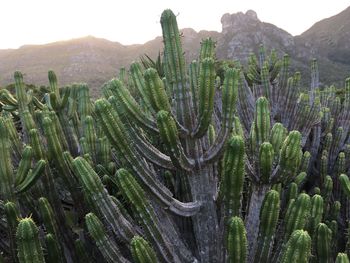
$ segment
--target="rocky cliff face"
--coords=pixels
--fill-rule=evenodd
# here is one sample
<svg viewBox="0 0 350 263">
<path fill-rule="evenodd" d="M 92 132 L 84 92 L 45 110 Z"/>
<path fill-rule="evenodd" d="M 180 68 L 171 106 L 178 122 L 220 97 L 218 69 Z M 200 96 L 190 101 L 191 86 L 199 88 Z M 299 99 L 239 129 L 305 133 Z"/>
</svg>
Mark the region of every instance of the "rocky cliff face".
<svg viewBox="0 0 350 263">
<path fill-rule="evenodd" d="M 221 37 L 218 40 L 218 57 L 221 59 L 234 59 L 245 60 L 251 52 L 256 52 L 260 44 L 262 44 L 270 49 L 273 48 L 281 53 L 293 51 L 295 44 L 293 36 L 287 32 L 271 24 L 262 22 L 259 19 L 257 15 L 253 10 L 249 10 L 245 14 L 241 12 L 233 14 L 224 14 L 221 19 L 222 27 Z"/>
<path fill-rule="evenodd" d="M 240 12 L 233 14 L 224 14 L 221 19 L 222 27 L 222 31 L 218 39 L 217 55 L 219 59 L 238 59 L 244 63 L 251 52 L 257 53 L 259 45 L 263 44 L 267 50 L 275 49 L 281 55 L 286 53 L 290 55 L 292 59 L 292 69 L 297 70 L 302 72 L 302 84 L 308 85 L 310 70 L 309 66 L 310 62 L 313 58 L 317 58 L 319 62 L 320 76 L 321 84 L 328 84 L 335 83 L 338 85 L 343 85 L 344 79 L 350 75 L 350 7 L 339 14 L 330 18 L 320 21 L 300 36 L 294 37 L 284 30 L 279 28 L 274 25 L 260 21 L 257 15 L 254 11 L 250 10 L 245 13 Z"/>
</svg>

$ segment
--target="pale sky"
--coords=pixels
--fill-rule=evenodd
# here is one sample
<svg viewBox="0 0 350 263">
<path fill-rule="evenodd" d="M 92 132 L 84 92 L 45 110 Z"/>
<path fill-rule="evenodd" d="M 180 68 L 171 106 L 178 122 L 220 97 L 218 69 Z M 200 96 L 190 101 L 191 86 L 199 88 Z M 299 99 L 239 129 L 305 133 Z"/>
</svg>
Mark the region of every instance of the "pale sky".
<svg viewBox="0 0 350 263">
<path fill-rule="evenodd" d="M 160 16 L 164 9 L 169 8 L 178 16 L 177 20 L 180 28 L 190 27 L 196 30 L 213 30 L 221 32 L 221 16 L 225 13 L 235 13 L 239 11 L 245 12 L 250 9 L 256 11 L 260 20 L 274 24 L 279 27 L 284 29 L 293 35 L 298 35 L 320 20 L 334 15 L 340 12 L 350 5 L 350 0 L 291 0 L 287 1 L 277 0 L 204 0 L 200 1 L 182 0 L 171 1 L 167 0 L 121 0 L 41 0 L 0 0 L 0 48 L 16 48 L 25 44 L 42 44 L 62 40 L 66 40 L 90 35 L 126 44 L 143 43 L 161 35 Z"/>
</svg>

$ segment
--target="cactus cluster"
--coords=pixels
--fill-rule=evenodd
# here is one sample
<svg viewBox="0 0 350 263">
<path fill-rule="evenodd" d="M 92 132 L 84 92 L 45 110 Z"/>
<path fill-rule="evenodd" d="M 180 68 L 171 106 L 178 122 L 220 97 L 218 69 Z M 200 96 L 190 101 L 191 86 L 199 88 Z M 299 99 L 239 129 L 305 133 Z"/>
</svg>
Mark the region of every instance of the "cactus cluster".
<svg viewBox="0 0 350 263">
<path fill-rule="evenodd" d="M 85 84 L 75 84 L 60 88 L 54 71 L 48 73 L 49 87 L 34 90 L 26 89 L 21 72 L 15 72 L 15 95 L 3 88 L 0 92 L 0 262 L 85 262 L 150 262 L 349 262 L 350 244 L 348 233 L 350 182 L 348 177 L 350 160 L 350 78 L 346 82 L 344 99 L 336 97 L 334 87 L 319 88 L 317 62 L 313 60 L 311 88 L 301 88 L 299 72 L 289 78 L 289 57 L 279 58 L 274 51 L 268 57 L 262 46 L 257 57 L 251 54 L 247 68 L 238 65 L 225 69 L 224 79 L 219 79 L 215 70 L 215 42 L 210 38 L 202 41 L 198 59 L 186 65 L 176 18 L 171 10 L 165 10 L 161 15 L 164 49 L 156 62 L 148 61 L 134 62 L 128 71 L 123 68 L 118 77 L 105 83 L 102 88 L 103 97 L 93 101 Z"/>
</svg>

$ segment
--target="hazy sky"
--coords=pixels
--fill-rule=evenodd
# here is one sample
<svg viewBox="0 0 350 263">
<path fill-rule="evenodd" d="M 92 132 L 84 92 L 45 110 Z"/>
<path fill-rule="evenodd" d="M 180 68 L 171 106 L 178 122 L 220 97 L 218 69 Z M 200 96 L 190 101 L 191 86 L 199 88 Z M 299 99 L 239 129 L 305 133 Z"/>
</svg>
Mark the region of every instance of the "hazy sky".
<svg viewBox="0 0 350 263">
<path fill-rule="evenodd" d="M 160 17 L 162 11 L 167 8 L 171 8 L 175 14 L 178 14 L 178 21 L 180 28 L 191 27 L 198 31 L 203 29 L 221 31 L 220 17 L 225 13 L 233 13 L 252 9 L 256 11 L 260 20 L 271 23 L 286 30 L 294 35 L 298 35 L 307 29 L 320 19 L 335 15 L 350 5 L 350 0 L 291 0 L 287 1 L 277 0 L 205 0 L 201 1 L 181 0 L 172 1 L 166 0 L 150 0 L 146 1 L 124 0 L 35 0 L 0 0 L 0 21 L 1 29 L 0 48 L 16 48 L 25 44 L 39 44 L 91 35 L 126 44 L 143 43 L 161 34 Z"/>
</svg>

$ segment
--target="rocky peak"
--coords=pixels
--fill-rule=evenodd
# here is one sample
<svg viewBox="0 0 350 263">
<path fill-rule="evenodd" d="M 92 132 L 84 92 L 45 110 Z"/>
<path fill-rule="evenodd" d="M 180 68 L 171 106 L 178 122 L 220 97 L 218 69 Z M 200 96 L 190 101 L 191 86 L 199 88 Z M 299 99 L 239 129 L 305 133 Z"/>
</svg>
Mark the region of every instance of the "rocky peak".
<svg viewBox="0 0 350 263">
<path fill-rule="evenodd" d="M 246 13 L 240 12 L 232 14 L 227 13 L 223 15 L 221 19 L 222 27 L 222 33 L 224 34 L 236 29 L 244 28 L 252 26 L 253 27 L 257 26 L 257 25 L 262 22 L 259 20 L 256 12 L 252 10 L 248 10 Z"/>
<path fill-rule="evenodd" d="M 252 10 L 248 10 L 246 13 L 240 12 L 232 14 L 225 13 L 221 18 L 222 28 L 222 32 L 218 47 L 218 57 L 221 59 L 234 59 L 245 60 L 251 52 L 256 53 L 260 44 L 262 44 L 268 49 L 275 49 L 280 53 L 289 52 L 287 53 L 292 54 L 294 47 L 294 39 L 292 35 L 274 25 L 260 21 L 256 12 Z"/>
</svg>

